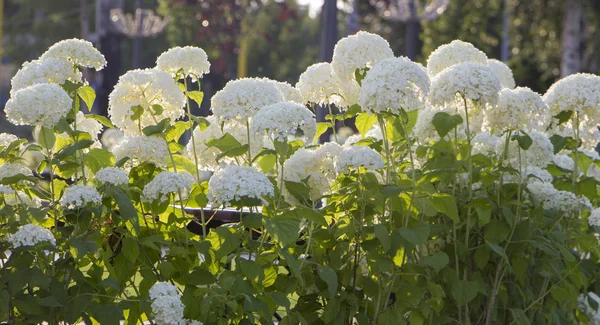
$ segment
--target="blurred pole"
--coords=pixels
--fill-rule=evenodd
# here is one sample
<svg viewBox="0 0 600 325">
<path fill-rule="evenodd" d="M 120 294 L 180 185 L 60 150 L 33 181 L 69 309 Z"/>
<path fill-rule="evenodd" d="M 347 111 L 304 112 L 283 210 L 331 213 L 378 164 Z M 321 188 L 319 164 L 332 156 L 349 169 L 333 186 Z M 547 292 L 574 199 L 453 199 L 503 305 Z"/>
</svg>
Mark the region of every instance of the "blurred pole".
<svg viewBox="0 0 600 325">
<path fill-rule="evenodd" d="M 3 80 L 3 72 L 2 67 L 3 63 L 2 61 L 4 48 L 3 47 L 3 36 L 4 8 L 4 0 L 0 0 L 0 80 Z"/>
<path fill-rule="evenodd" d="M 88 0 L 80 0 L 80 5 L 81 11 L 80 9 L 81 38 L 83 39 L 87 39 L 89 35 L 89 15 L 88 4 Z"/>
<path fill-rule="evenodd" d="M 97 81 L 97 99 L 98 105 L 95 105 L 96 113 L 105 116 L 107 115 L 108 101 L 108 96 L 116 84 L 121 73 L 121 42 L 122 36 L 115 28 L 111 22 L 110 10 L 113 9 L 123 8 L 123 4 L 124 0 L 96 0 L 95 25 L 95 39 L 98 47 L 105 57 L 108 63 L 106 67 L 96 74 Z"/>
<path fill-rule="evenodd" d="M 562 34 L 562 46 L 561 69 L 561 77 L 564 77 L 576 73 L 580 71 L 580 59 L 581 55 L 580 51 L 582 14 L 580 0 L 564 0 L 564 16 Z"/>
<path fill-rule="evenodd" d="M 509 59 L 509 47 L 510 17 L 509 0 L 503 0 L 503 6 L 504 6 L 503 10 L 502 31 L 501 47 L 500 60 L 506 63 Z"/>
<path fill-rule="evenodd" d="M 360 30 L 359 6 L 360 1 L 361 0 L 354 0 L 353 3 L 353 9 L 352 13 L 348 16 L 347 23 L 347 29 L 348 35 L 352 35 L 356 33 Z"/>
<path fill-rule="evenodd" d="M 248 0 L 242 0 L 242 17 L 240 29 L 240 46 L 238 55 L 237 70 L 237 74 L 238 78 L 242 78 L 247 77 L 247 67 L 248 45 L 248 27 L 247 16 Z"/>
<path fill-rule="evenodd" d="M 140 59 L 142 42 L 143 20 L 143 16 L 141 11 L 142 9 L 142 0 L 136 0 L 136 4 L 135 19 L 138 25 L 138 29 L 135 38 L 134 36 L 133 53 L 133 60 L 132 64 L 134 69 L 141 67 Z"/>
<path fill-rule="evenodd" d="M 408 0 L 408 8 L 410 12 L 409 18 L 405 25 L 405 56 L 414 61 L 415 60 L 419 50 L 419 39 L 420 25 L 418 16 L 417 7 L 414 0 Z"/>
<path fill-rule="evenodd" d="M 333 50 L 335 45 L 337 41 L 337 27 L 338 23 L 337 16 L 337 0 L 325 0 L 323 5 L 322 12 L 322 31 L 321 36 L 320 59 L 321 62 L 331 62 L 333 54 Z"/>
</svg>

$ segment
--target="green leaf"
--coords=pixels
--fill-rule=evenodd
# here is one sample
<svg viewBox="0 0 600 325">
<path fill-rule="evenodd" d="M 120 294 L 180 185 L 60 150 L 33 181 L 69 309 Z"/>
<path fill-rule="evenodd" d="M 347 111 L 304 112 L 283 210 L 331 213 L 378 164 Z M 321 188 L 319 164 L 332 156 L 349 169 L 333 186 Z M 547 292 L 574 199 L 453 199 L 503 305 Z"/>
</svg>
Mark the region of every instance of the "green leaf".
<svg viewBox="0 0 600 325">
<path fill-rule="evenodd" d="M 394 230 L 397 232 L 406 240 L 411 243 L 415 245 L 420 245 L 424 243 L 427 239 L 429 235 L 430 231 L 429 224 L 422 222 L 411 228 L 401 228 Z"/>
<path fill-rule="evenodd" d="M 67 157 L 75 155 L 76 152 L 83 149 L 88 148 L 95 142 L 91 140 L 81 140 L 83 141 L 79 141 L 60 150 L 58 152 L 55 156 L 55 158 L 61 160 L 66 158 Z"/>
<path fill-rule="evenodd" d="M 192 127 L 192 122 L 190 121 L 176 121 L 173 126 L 169 128 L 165 134 L 165 139 L 166 137 L 167 142 L 174 141 L 178 142 L 181 136 L 184 132 Z"/>
<path fill-rule="evenodd" d="M 153 125 L 143 128 L 143 133 L 147 136 L 155 135 L 156 134 L 160 134 L 168 128 L 170 123 L 170 118 L 166 118 L 162 120 L 156 125 Z"/>
<path fill-rule="evenodd" d="M 207 270 L 203 269 L 197 269 L 192 272 L 188 278 L 187 284 L 192 285 L 209 285 L 214 283 L 215 279 L 214 275 Z"/>
<path fill-rule="evenodd" d="M 298 220 L 292 219 L 270 219 L 266 218 L 265 227 L 268 231 L 280 245 L 280 247 L 284 247 L 291 244 L 295 243 L 298 237 L 298 233 L 300 228 Z"/>
<path fill-rule="evenodd" d="M 144 108 L 140 105 L 135 105 L 137 106 L 133 106 L 130 108 L 133 112 L 133 113 L 130 117 L 131 120 L 134 121 L 138 120 L 143 114 L 144 112 Z"/>
<path fill-rule="evenodd" d="M 451 293 L 456 302 L 459 308 L 465 305 L 476 297 L 478 292 L 478 287 L 477 283 L 473 281 L 463 280 L 456 280 L 452 285 Z"/>
<path fill-rule="evenodd" d="M 209 125 L 210 127 L 210 122 L 205 118 L 203 117 L 191 116 L 191 119 L 195 122 L 196 122 L 200 131 L 204 131 Z"/>
<path fill-rule="evenodd" d="M 298 279 L 302 284 L 304 281 L 301 274 L 300 268 L 298 264 L 298 262 L 295 257 L 291 255 L 291 253 L 286 249 L 288 248 L 284 248 L 279 251 L 279 255 L 283 257 L 287 263 L 291 271 L 292 275 Z"/>
<path fill-rule="evenodd" d="M 432 203 L 438 212 L 445 214 L 455 222 L 459 222 L 458 210 L 455 197 L 447 194 L 434 194 L 431 198 Z"/>
<path fill-rule="evenodd" d="M 501 246 L 493 244 L 490 242 L 486 240 L 486 245 L 491 248 L 494 252 L 501 256 L 508 266 L 510 263 L 507 255 L 505 251 Z"/>
<path fill-rule="evenodd" d="M 318 273 L 320 278 L 325 282 L 326 282 L 330 298 L 334 298 L 336 295 L 338 283 L 338 278 L 336 273 L 333 269 L 328 266 L 323 265 L 319 265 L 318 268 Z"/>
<path fill-rule="evenodd" d="M 201 91 L 187 91 L 186 94 L 188 97 L 196 102 L 198 106 L 201 106 L 204 96 L 204 93 Z"/>
<path fill-rule="evenodd" d="M 84 161 L 86 166 L 94 173 L 98 172 L 100 169 L 111 166 L 115 165 L 115 159 L 112 153 L 106 150 L 97 148 L 93 148 L 88 151 L 89 152 L 84 154 Z"/>
<path fill-rule="evenodd" d="M 151 107 L 152 111 L 152 115 L 156 116 L 161 115 L 164 111 L 164 109 L 161 105 L 157 104 L 153 104 Z"/>
<path fill-rule="evenodd" d="M 125 256 L 127 260 L 133 263 L 135 262 L 137 258 L 139 253 L 139 249 L 137 241 L 134 238 L 130 237 L 126 237 L 122 239 L 122 246 L 121 253 Z"/>
<path fill-rule="evenodd" d="M 436 271 L 438 272 L 442 270 L 449 262 L 449 258 L 447 254 L 441 251 L 431 256 L 426 256 L 421 259 L 422 263 L 431 267 Z"/>
<path fill-rule="evenodd" d="M 58 300 L 51 296 L 41 298 L 39 304 L 42 306 L 56 308 L 57 308 L 65 306 L 58 301 Z"/>
<path fill-rule="evenodd" d="M 208 241 L 212 244 L 212 248 L 216 250 L 216 254 L 217 260 L 227 255 L 232 252 L 240 246 L 240 240 L 238 235 L 234 234 L 234 229 L 223 227 L 218 227 L 211 231 L 207 237 Z"/>
<path fill-rule="evenodd" d="M 231 149 L 238 148 L 242 146 L 238 140 L 234 138 L 231 134 L 227 133 L 220 138 L 216 139 L 212 139 L 210 140 L 206 143 L 208 147 L 215 147 L 224 152 Z"/>
<path fill-rule="evenodd" d="M 361 113 L 357 115 L 356 119 L 355 124 L 362 137 L 365 137 L 365 135 L 373 126 L 377 121 L 377 117 L 374 115 L 367 113 Z"/>
<path fill-rule="evenodd" d="M 127 195 L 124 190 L 118 187 L 111 187 L 107 189 L 106 194 L 112 196 L 117 204 L 119 208 L 119 214 L 122 219 L 126 220 L 131 221 L 135 228 L 139 230 L 139 223 L 138 212 L 130 198 Z"/>
<path fill-rule="evenodd" d="M 525 132 L 520 130 L 521 134 L 516 134 L 512 136 L 512 140 L 516 140 L 521 148 L 524 150 L 528 150 L 531 145 L 532 145 L 533 141 L 529 135 Z"/>
<path fill-rule="evenodd" d="M 97 121 L 103 125 L 109 128 L 116 128 L 112 122 L 107 118 L 105 116 L 93 114 L 88 114 L 84 116 L 87 119 L 92 119 Z"/>
<path fill-rule="evenodd" d="M 42 147 L 48 150 L 51 150 L 54 146 L 56 142 L 56 137 L 53 131 L 43 126 L 42 125 L 39 129 L 38 137 L 38 141 Z"/>
<path fill-rule="evenodd" d="M 94 90 L 91 86 L 83 86 L 79 88 L 78 87 L 77 92 L 78 96 L 84 101 L 87 107 L 89 112 L 91 112 L 96 96 L 96 94 Z"/>
<path fill-rule="evenodd" d="M 327 131 L 330 126 L 330 123 L 324 122 L 318 122 L 316 132 L 313 141 L 317 141 L 318 138 Z"/>
<path fill-rule="evenodd" d="M 325 218 L 321 212 L 317 210 L 304 207 L 297 207 L 293 212 L 296 214 L 299 219 L 306 219 L 313 222 L 318 225 L 327 227 L 327 222 Z"/>
<path fill-rule="evenodd" d="M 186 157 L 183 156 L 178 154 L 174 154 L 173 157 L 175 164 L 178 168 L 182 168 L 183 169 L 195 178 L 197 173 L 197 168 L 194 162 Z"/>
<path fill-rule="evenodd" d="M 383 247 L 386 251 L 390 249 L 391 247 L 391 241 L 390 234 L 386 226 L 382 224 L 378 224 L 374 225 L 374 231 L 376 238 L 378 238 L 381 243 Z"/>
<path fill-rule="evenodd" d="M 439 136 L 443 138 L 445 136 L 453 129 L 462 123 L 464 121 L 460 115 L 451 115 L 445 112 L 437 112 L 432 119 L 432 123 L 437 132 L 438 132 Z"/>
<path fill-rule="evenodd" d="M 558 114 L 552 117 L 558 120 L 558 125 L 562 124 L 570 120 L 573 114 L 573 111 L 563 111 Z"/>
<path fill-rule="evenodd" d="M 521 309 L 510 308 L 511 315 L 513 320 L 512 320 L 511 324 L 524 325 L 530 325 L 529 319 L 525 312 Z"/>
</svg>

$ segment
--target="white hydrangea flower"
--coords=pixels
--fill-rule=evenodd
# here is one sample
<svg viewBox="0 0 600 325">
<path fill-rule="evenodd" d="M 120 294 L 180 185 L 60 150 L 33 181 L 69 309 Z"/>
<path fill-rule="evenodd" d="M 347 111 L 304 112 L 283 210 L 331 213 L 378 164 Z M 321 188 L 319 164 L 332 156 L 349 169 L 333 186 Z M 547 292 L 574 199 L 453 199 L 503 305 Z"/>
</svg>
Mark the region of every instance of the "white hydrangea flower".
<svg viewBox="0 0 600 325">
<path fill-rule="evenodd" d="M 517 141 L 512 139 L 509 143 L 508 154 L 507 158 L 513 167 L 519 167 L 518 154 L 519 148 L 521 152 L 521 165 L 526 166 L 533 166 L 543 168 L 547 166 L 552 160 L 554 156 L 554 147 L 547 135 L 538 131 L 534 130 L 527 133 L 532 140 L 531 146 L 526 150 L 520 149 Z M 506 136 L 505 134 L 498 143 L 496 147 L 497 156 L 501 157 L 504 155 Z"/>
<path fill-rule="evenodd" d="M 7 193 L 6 192 L 5 201 L 6 204 L 12 206 L 22 205 L 33 208 L 39 208 L 43 205 L 41 201 L 38 197 L 31 196 L 21 191 L 11 193 L 13 194 Z"/>
<path fill-rule="evenodd" d="M 108 129 L 102 133 L 101 139 L 100 139 L 102 146 L 108 150 L 112 150 L 112 148 L 121 142 L 124 137 L 124 133 L 121 130 L 113 128 Z"/>
<path fill-rule="evenodd" d="M 32 174 L 31 170 L 26 166 L 22 164 L 18 163 L 5 163 L 1 165 L 0 166 L 0 181 L 1 181 L 5 178 L 9 178 L 20 174 L 23 175 L 27 176 L 31 176 Z"/>
<path fill-rule="evenodd" d="M 73 209 L 85 207 L 88 203 L 97 204 L 101 204 L 101 197 L 97 190 L 91 187 L 83 185 L 74 185 L 66 189 L 65 190 L 61 199 L 60 198 L 60 203 L 64 208 L 69 209 Z"/>
<path fill-rule="evenodd" d="M 579 115 L 579 139 L 581 142 L 580 150 L 584 150 L 589 152 L 594 151 L 600 140 L 600 131 L 598 128 L 599 123 L 592 119 L 586 115 Z M 575 122 L 573 118 L 564 123 L 559 125 L 554 124 L 546 131 L 550 135 L 558 135 L 565 137 L 577 138 L 574 126 Z M 544 127 L 548 128 L 548 121 Z M 600 112 L 599 108 L 597 112 Z"/>
<path fill-rule="evenodd" d="M 79 39 L 67 39 L 56 43 L 49 48 L 40 58 L 43 59 L 50 58 L 54 58 L 71 61 L 74 64 L 81 67 L 93 68 L 96 70 L 100 70 L 106 65 L 106 61 L 102 53 L 95 48 L 91 42 Z"/>
<path fill-rule="evenodd" d="M 500 132 L 511 130 L 526 129 L 536 129 L 543 132 L 542 126 L 547 125 L 546 116 L 547 118 L 547 106 L 539 94 L 526 87 L 518 87 L 514 89 L 504 88 L 499 92 L 497 104 L 489 107 L 485 111 L 485 120 L 487 127 L 495 131 Z"/>
<path fill-rule="evenodd" d="M 578 307 L 583 314 L 588 318 L 588 325 L 600 325 L 600 308 L 597 307 L 595 308 L 591 306 L 588 299 L 594 300 L 596 306 L 600 305 L 600 297 L 593 292 L 589 292 L 586 294 L 582 294 L 577 298 Z"/>
<path fill-rule="evenodd" d="M 385 59 L 375 64 L 368 72 L 365 78 L 363 79 L 358 102 L 363 111 L 368 111 L 376 114 L 385 111 L 389 111 L 395 114 L 399 113 L 401 109 L 408 111 L 416 110 L 424 108 L 425 104 L 425 99 L 429 90 L 430 84 L 429 78 L 424 68 L 420 65 L 404 57 Z"/>
<path fill-rule="evenodd" d="M 522 177 L 527 181 L 525 182 L 529 184 L 537 182 L 547 183 L 551 184 L 553 179 L 552 175 L 546 170 L 538 167 L 532 166 L 526 166 L 521 173 Z"/>
<path fill-rule="evenodd" d="M 55 239 L 51 232 L 47 229 L 33 224 L 26 224 L 28 225 L 21 226 L 17 232 L 11 236 L 8 240 L 15 249 L 22 246 L 34 246 L 39 243 L 43 242 L 47 242 L 52 245 L 56 245 Z"/>
<path fill-rule="evenodd" d="M 214 115 L 217 119 L 225 121 L 235 119 L 245 120 L 252 117 L 258 110 L 266 106 L 283 101 L 283 94 L 276 86 L 273 82 L 267 79 L 249 78 L 240 79 L 229 81 L 222 90 L 218 91 L 211 99 L 211 109 Z"/>
<path fill-rule="evenodd" d="M 494 135 L 487 131 L 486 131 L 475 134 L 471 141 L 472 151 L 472 155 L 482 154 L 488 156 L 488 157 L 496 155 L 496 148 L 501 140 L 500 138 Z"/>
<path fill-rule="evenodd" d="M 252 120 L 252 132 L 261 133 L 267 132 L 272 139 L 281 141 L 285 141 L 289 135 L 295 135 L 298 128 L 302 130 L 308 143 L 312 143 L 316 130 L 317 125 L 314 114 L 303 105 L 292 102 L 280 102 L 262 108 L 257 112 Z"/>
<path fill-rule="evenodd" d="M 164 296 L 177 296 L 180 294 L 175 286 L 167 282 L 157 282 L 151 287 L 149 291 L 149 295 L 152 301 L 153 300 L 158 299 Z"/>
<path fill-rule="evenodd" d="M 384 163 L 382 157 L 377 151 L 365 146 L 350 146 L 343 149 L 335 161 L 335 168 L 337 173 L 343 173 L 351 168 L 355 169 L 361 167 L 371 170 L 383 169 Z"/>
<path fill-rule="evenodd" d="M 511 70 L 505 63 L 495 59 L 488 59 L 487 62 L 489 67 L 495 72 L 499 79 L 501 83 L 502 87 L 512 89 L 516 88 L 516 85 L 513 74 Z"/>
<path fill-rule="evenodd" d="M 183 70 L 183 77 L 193 76 L 200 78 L 205 74 L 209 73 L 210 69 L 210 63 L 207 55 L 205 51 L 198 47 L 187 46 L 183 47 L 174 47 L 162 53 L 158 58 L 156 62 L 158 69 L 168 73 L 175 77 L 180 70 Z"/>
<path fill-rule="evenodd" d="M 361 31 L 357 33 L 346 37 L 339 40 L 335 46 L 332 61 L 332 67 L 335 74 L 345 81 L 355 80 L 355 71 L 358 69 L 369 68 L 381 60 L 395 57 L 387 41 L 379 35 Z"/>
<path fill-rule="evenodd" d="M 348 137 L 343 143 L 344 146 L 349 146 L 353 145 L 365 138 L 369 138 L 370 137 L 375 139 L 376 140 L 381 140 L 383 139 L 383 135 L 380 128 L 378 124 L 374 124 L 366 133 L 364 138 L 362 136 L 360 133 L 354 134 Z"/>
<path fill-rule="evenodd" d="M 574 169 L 575 163 L 574 165 L 574 161 L 570 156 L 563 154 L 558 154 L 553 156 L 552 161 L 555 165 L 563 169 L 571 171 Z"/>
<path fill-rule="evenodd" d="M 102 184 L 111 184 L 116 186 L 125 185 L 129 183 L 129 178 L 126 172 L 116 167 L 107 167 L 98 171 L 95 175 L 96 181 Z"/>
<path fill-rule="evenodd" d="M 116 160 L 118 161 L 126 157 L 133 159 L 129 163 L 133 166 L 141 162 L 147 162 L 162 166 L 166 165 L 169 155 L 169 149 L 165 140 L 159 137 L 151 136 L 137 136 L 133 137 L 126 137 L 118 144 L 112 148 L 112 152 L 114 155 Z"/>
<path fill-rule="evenodd" d="M 61 118 L 65 117 L 71 109 L 72 105 L 72 100 L 69 96 L 59 85 L 53 84 L 38 84 L 16 91 L 11 97 L 6 104 L 5 109 L 6 116 L 9 121 L 16 125 L 29 125 L 33 126 L 42 125 L 46 127 L 51 128 L 57 124 Z"/>
<path fill-rule="evenodd" d="M 224 204 L 231 204 L 244 198 L 259 199 L 266 205 L 265 196 L 274 196 L 274 189 L 272 184 L 267 177 L 267 176 L 252 167 L 246 166 L 242 166 L 230 165 L 218 170 L 210 179 L 208 185 L 208 198 L 213 206 L 220 206 Z"/>
<path fill-rule="evenodd" d="M 583 73 L 579 73 L 570 75 L 557 81 L 548 89 L 543 98 L 550 109 L 550 113 L 553 117 L 564 111 L 573 111 L 592 120 L 595 125 L 600 124 L 600 90 L 600 76 Z"/>
<path fill-rule="evenodd" d="M 300 90 L 292 86 L 286 82 L 282 82 L 274 80 L 266 79 L 268 81 L 272 82 L 283 95 L 284 101 L 293 102 L 303 104 L 304 100 Z"/>
<path fill-rule="evenodd" d="M 543 182 L 533 182 L 526 185 L 535 203 L 548 210 L 555 209 L 568 214 L 591 208 L 591 204 L 587 198 L 583 196 L 578 197 L 574 194 L 567 191 L 557 190 L 551 183 Z"/>
<path fill-rule="evenodd" d="M 310 192 L 307 197 L 311 200 L 317 200 L 330 191 L 330 184 L 335 176 L 333 168 L 333 162 L 335 158 L 342 151 L 342 147 L 337 144 L 332 143 L 328 143 L 314 150 L 303 148 L 298 149 L 289 159 L 284 162 L 283 171 L 283 181 L 299 183 L 306 179 Z M 291 204 L 298 204 L 297 199 L 288 191 L 286 186 L 283 186 L 283 195 L 286 201 Z"/>
<path fill-rule="evenodd" d="M 217 157 L 222 151 L 215 147 L 208 147 L 207 143 L 211 140 L 220 138 L 227 133 L 234 137 L 242 146 L 248 144 L 247 126 L 235 120 L 228 121 L 221 124 L 213 115 L 206 118 L 211 124 L 205 129 L 201 131 L 199 127 L 194 128 L 194 142 L 190 139 L 185 149 L 186 154 L 193 159 L 194 153 L 194 143 L 199 166 L 198 167 L 213 170 L 222 165 L 235 162 L 235 158 L 223 157 L 217 163 Z M 263 135 L 250 132 L 250 149 L 252 154 L 258 153 L 263 145 Z"/>
<path fill-rule="evenodd" d="M 10 186 L 4 185 L 0 185 L 0 194 L 7 195 L 15 194 L 15 192 Z"/>
<path fill-rule="evenodd" d="M 431 53 L 427 61 L 427 70 L 430 77 L 432 78 L 447 68 L 462 63 L 468 62 L 477 63 L 483 65 L 488 65 L 487 57 L 485 54 L 470 43 L 459 40 L 455 40 L 450 43 L 439 46 L 438 48 Z"/>
<path fill-rule="evenodd" d="M 600 182 L 600 169 L 595 163 L 591 163 L 586 172 L 586 176 L 596 179 L 596 181 Z"/>
<path fill-rule="evenodd" d="M 187 324 L 183 317 L 184 309 L 185 307 L 181 301 L 181 297 L 176 287 L 166 282 L 158 282 L 152 286 L 149 292 L 149 295 L 152 301 L 151 306 L 154 316 L 154 322 L 159 325 L 180 325 Z"/>
<path fill-rule="evenodd" d="M 341 95 L 343 86 L 340 80 L 334 73 L 330 63 L 323 62 L 325 63 L 317 63 L 310 66 L 300 76 L 296 87 L 300 92 L 303 98 L 303 102 L 322 104 L 340 104 L 343 100 Z"/>
<path fill-rule="evenodd" d="M 91 135 L 93 141 L 98 140 L 98 136 L 103 129 L 103 125 L 99 122 L 93 119 L 86 118 L 84 113 L 78 110 L 75 120 L 76 130 L 87 132 Z"/>
<path fill-rule="evenodd" d="M 463 96 L 468 100 L 472 100 L 480 105 L 487 104 L 494 105 L 498 98 L 498 93 L 501 88 L 500 81 L 491 68 L 485 65 L 469 62 L 454 65 L 437 74 L 431 81 L 430 100 L 432 104 L 441 106 L 450 104 L 456 102 L 459 97 Z"/>
<path fill-rule="evenodd" d="M 129 71 L 120 77 L 118 82 L 109 96 L 109 104 L 108 113 L 114 125 L 118 127 L 127 135 L 141 135 L 143 128 L 157 124 L 157 122 L 167 118 L 175 120 L 185 115 L 183 108 L 186 101 L 183 93 L 168 73 L 157 69 L 137 69 Z M 132 108 L 140 105 L 144 109 L 142 114 L 137 120 L 131 120 L 134 113 Z M 154 105 L 158 105 L 162 107 L 162 112 L 155 110 Z"/>
<path fill-rule="evenodd" d="M 82 80 L 82 74 L 78 69 L 74 69 L 73 64 L 66 60 L 49 57 L 45 59 L 35 60 L 29 62 L 25 62 L 22 67 L 14 76 L 11 80 L 11 95 L 18 90 L 37 84 L 48 83 L 61 85 L 68 81 L 75 83 L 80 83 Z"/>
<path fill-rule="evenodd" d="M 142 199 L 147 202 L 149 202 L 160 199 L 161 202 L 164 202 L 169 194 L 174 193 L 180 193 L 180 191 L 185 189 L 189 190 L 191 186 L 194 182 L 194 178 L 189 174 L 184 172 L 178 173 L 164 171 L 155 176 L 153 180 L 146 184 L 143 190 L 143 195 Z"/>
<path fill-rule="evenodd" d="M 20 139 L 16 136 L 12 134 L 6 133 L 0 133 L 0 147 L 7 147 L 13 142 L 18 140 Z"/>
<path fill-rule="evenodd" d="M 600 208 L 593 209 L 588 219 L 588 222 L 590 226 L 596 226 L 596 227 L 600 226 Z"/>
</svg>

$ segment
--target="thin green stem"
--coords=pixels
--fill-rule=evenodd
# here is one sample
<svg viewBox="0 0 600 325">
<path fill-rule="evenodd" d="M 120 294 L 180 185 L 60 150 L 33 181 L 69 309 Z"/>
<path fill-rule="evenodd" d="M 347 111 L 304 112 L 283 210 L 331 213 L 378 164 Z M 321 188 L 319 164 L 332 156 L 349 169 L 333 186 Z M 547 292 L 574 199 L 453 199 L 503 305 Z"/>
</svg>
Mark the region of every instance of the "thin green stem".
<svg viewBox="0 0 600 325">
<path fill-rule="evenodd" d="M 247 150 L 248 156 L 248 166 L 251 166 L 252 164 L 251 142 L 250 131 L 250 125 L 249 118 L 247 118 L 246 121 L 247 136 L 248 152 Z"/>
<path fill-rule="evenodd" d="M 309 252 L 312 241 L 313 231 L 313 226 L 314 222 L 312 221 L 311 221 L 308 227 L 309 227 L 309 237 L 307 241 L 307 244 L 304 255 L 304 258 L 303 258 L 299 268 L 300 268 L 301 271 L 304 264 L 308 257 Z"/>
<path fill-rule="evenodd" d="M 574 165 L 572 173 L 572 186 L 574 190 L 577 184 L 578 174 L 578 146 L 577 144 L 573 149 L 574 159 Z M 580 121 L 579 116 L 579 112 L 575 112 L 574 131 L 575 140 L 578 145 L 579 142 L 580 137 L 579 130 L 579 125 Z"/>
<path fill-rule="evenodd" d="M 336 128 L 336 116 L 334 115 L 330 104 L 327 104 L 328 109 L 331 117 L 332 130 L 334 137 L 336 143 L 338 143 L 337 133 Z"/>
</svg>

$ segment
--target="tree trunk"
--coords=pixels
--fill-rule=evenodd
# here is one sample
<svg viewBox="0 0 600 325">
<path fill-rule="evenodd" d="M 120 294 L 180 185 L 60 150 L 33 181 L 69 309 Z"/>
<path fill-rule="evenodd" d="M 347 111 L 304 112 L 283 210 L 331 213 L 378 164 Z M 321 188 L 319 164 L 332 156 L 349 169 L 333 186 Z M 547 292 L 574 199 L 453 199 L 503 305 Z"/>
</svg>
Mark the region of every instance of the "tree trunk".
<svg viewBox="0 0 600 325">
<path fill-rule="evenodd" d="M 503 9 L 502 32 L 501 47 L 500 60 L 506 63 L 509 59 L 510 48 L 509 43 L 510 19 L 509 0 L 503 0 Z"/>
<path fill-rule="evenodd" d="M 414 61 L 415 61 L 420 49 L 419 39 L 420 25 L 419 21 L 415 20 L 409 20 L 405 25 L 405 56 Z"/>
<path fill-rule="evenodd" d="M 337 17 L 337 0 L 325 0 L 322 9 L 322 28 L 320 52 L 320 62 L 332 62 L 333 50 L 337 40 L 337 26 L 338 22 Z M 318 122 L 322 122 L 325 121 L 325 116 L 329 113 L 326 109 L 325 105 L 316 105 L 316 117 Z M 327 130 L 319 139 L 321 143 L 328 142 L 332 131 Z"/>
<path fill-rule="evenodd" d="M 582 17 L 580 0 L 565 0 L 564 15 L 562 30 L 562 47 L 561 70 L 561 77 L 563 77 L 576 73 L 580 71 L 580 44 L 581 40 L 580 36 L 581 30 L 581 21 Z"/>
</svg>

